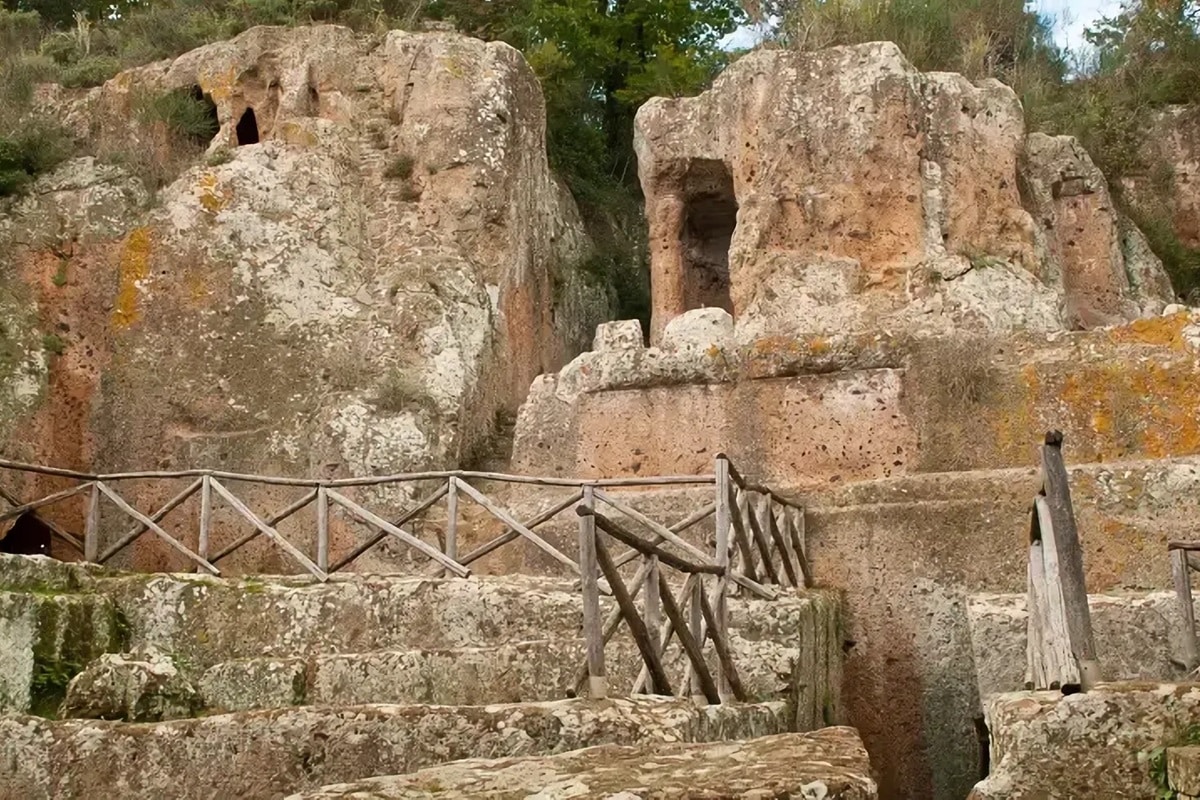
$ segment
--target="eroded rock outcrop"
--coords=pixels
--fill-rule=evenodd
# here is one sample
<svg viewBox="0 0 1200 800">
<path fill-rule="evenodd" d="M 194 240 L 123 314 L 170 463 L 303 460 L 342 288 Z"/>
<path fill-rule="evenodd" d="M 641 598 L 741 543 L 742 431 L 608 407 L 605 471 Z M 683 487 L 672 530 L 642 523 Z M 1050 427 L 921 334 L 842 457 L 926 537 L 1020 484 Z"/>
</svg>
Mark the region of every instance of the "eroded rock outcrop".
<svg viewBox="0 0 1200 800">
<path fill-rule="evenodd" d="M 402 472 L 457 464 L 489 433 L 497 410 L 516 407 L 535 374 L 556 368 L 578 350 L 607 311 L 570 268 L 589 248 L 574 203 L 549 172 L 544 149 L 544 106 L 539 83 L 516 49 L 451 34 L 390 33 L 368 38 L 334 26 L 258 29 L 170 60 L 126 72 L 84 95 L 47 91 L 46 103 L 101 149 L 163 149 L 170 141 L 143 108 L 172 92 L 209 104 L 219 129 L 203 159 L 149 198 L 137 175 L 87 159 L 69 162 L 0 217 L 0 235 L 11 277 L 0 296 L 7 353 L 0 425 L 8 455 L 83 469 L 211 466 L 259 473 L 353 475 Z M 405 498 L 381 492 L 377 500 L 394 506 Z M 136 498 L 143 507 L 163 499 L 152 494 Z"/>
<path fill-rule="evenodd" d="M 72 679 L 66 690 L 66 697 L 59 711 L 61 717 L 139 722 L 153 722 L 191 717 L 201 706 L 199 694 L 169 656 L 151 647 L 144 647 L 133 653 L 102 655 Z"/>
<path fill-rule="evenodd" d="M 994 80 L 974 85 L 959 75 L 917 72 L 893 44 L 875 43 L 808 53 L 763 49 L 738 60 L 699 98 L 650 100 L 638 113 L 636 143 L 650 226 L 654 300 L 654 339 L 675 316 L 694 307 L 717 306 L 731 311 L 748 336 L 893 329 L 1054 330 L 1129 321 L 1170 301 L 1169 287 L 1154 256 L 1125 242 L 1104 181 L 1086 154 L 1069 140 L 1026 140 L 1023 114 L 1015 93 Z M 1022 197 L 1026 184 L 1049 187 L 1049 196 Z"/>
<path fill-rule="evenodd" d="M 1200 110 L 1195 106 L 1174 106 L 1154 114 L 1143 133 L 1142 154 L 1146 163 L 1160 165 L 1154 172 L 1124 176 L 1124 188 L 1130 192 L 1140 211 L 1154 221 L 1171 226 L 1183 245 L 1192 248 L 1200 248 Z"/>
</svg>

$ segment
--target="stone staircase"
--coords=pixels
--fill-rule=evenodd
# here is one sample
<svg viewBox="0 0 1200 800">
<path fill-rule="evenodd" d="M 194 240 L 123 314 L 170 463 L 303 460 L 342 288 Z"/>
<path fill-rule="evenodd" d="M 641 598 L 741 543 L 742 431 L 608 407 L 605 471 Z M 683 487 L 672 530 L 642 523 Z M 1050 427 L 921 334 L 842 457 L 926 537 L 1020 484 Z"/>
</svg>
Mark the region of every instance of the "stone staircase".
<svg viewBox="0 0 1200 800">
<path fill-rule="evenodd" d="M 709 784 L 723 796 L 746 796 L 781 781 L 794 789 L 823 780 L 827 797 L 874 797 L 863 750 L 852 730 L 812 737 L 802 733 L 836 723 L 840 713 L 840 597 L 824 591 L 797 592 L 773 601 L 730 599 L 730 641 L 752 702 L 704 706 L 691 699 L 627 695 L 642 662 L 623 630 L 606 649 L 611 700 L 573 699 L 584 657 L 579 590 L 568 581 L 528 577 L 446 579 L 345 575 L 323 583 L 303 577 L 218 578 L 186 574 L 135 574 L 35 557 L 0 557 L 0 798 L 280 797 L 335 784 L 431 769 L 466 759 L 547 758 L 544 768 L 570 773 L 591 765 L 589 757 L 557 755 L 595 746 L 634 748 L 605 751 L 612 763 L 631 763 L 681 747 L 686 757 L 722 762 Z M 788 767 L 778 758 L 759 782 L 753 763 L 734 770 L 742 743 L 777 736 L 779 753 L 807 753 L 809 761 Z M 631 791 L 659 780 L 644 770 L 606 772 L 603 792 L 562 796 L 608 796 L 616 783 Z M 455 765 L 457 791 L 464 797 L 462 773 L 495 768 Z M 675 675 L 684 661 L 670 650 L 663 656 Z M 520 783 L 510 769 L 499 784 L 513 792 Z M 444 780 L 421 772 L 415 785 Z M 664 787 L 680 775 L 662 770 Z"/>
</svg>

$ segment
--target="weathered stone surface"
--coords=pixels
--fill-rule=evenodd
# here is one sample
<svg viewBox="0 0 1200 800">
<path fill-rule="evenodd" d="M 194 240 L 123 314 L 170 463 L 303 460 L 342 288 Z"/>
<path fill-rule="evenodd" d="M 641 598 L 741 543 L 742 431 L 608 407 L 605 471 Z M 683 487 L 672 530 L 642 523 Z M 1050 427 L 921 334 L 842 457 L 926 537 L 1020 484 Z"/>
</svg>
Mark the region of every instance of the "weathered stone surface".
<svg viewBox="0 0 1200 800">
<path fill-rule="evenodd" d="M 1150 776 L 1149 755 L 1154 748 L 1173 745 L 1200 716 L 1200 684 L 1136 684 L 1106 684 L 1089 693 L 1064 696 L 1057 692 L 1019 693 L 997 696 L 987 704 L 987 717 L 991 738 L 992 774 L 973 789 L 971 800 L 1015 800 L 1050 797 L 1154 797 L 1157 789 Z"/>
<path fill-rule="evenodd" d="M 1039 234 L 1051 256 L 1045 263 L 1052 272 L 1045 277 L 1061 283 L 1066 305 L 1065 314 L 1070 327 L 1091 328 L 1115 324 L 1144 315 L 1156 315 L 1173 296 L 1168 278 L 1157 258 L 1144 247 L 1126 247 L 1127 236 L 1142 236 L 1119 216 L 1106 179 L 1076 139 L 1032 133 L 1025 144 L 1022 176 Z"/>
<path fill-rule="evenodd" d="M 1171 747 L 1166 750 L 1167 768 L 1167 774 L 1170 788 L 1181 794 L 1189 797 L 1200 796 L 1200 746 L 1191 745 L 1182 747 Z"/>
<path fill-rule="evenodd" d="M 1166 299 L 1161 282 L 1133 281 L 1119 251 L 1097 248 L 1078 260 L 1049 245 L 1019 193 L 1026 136 L 1022 110 L 1014 92 L 993 80 L 973 85 L 959 75 L 917 72 L 892 43 L 874 43 L 813 52 L 761 49 L 736 62 L 699 98 L 652 99 L 638 113 L 635 140 L 650 226 L 654 303 L 653 340 L 657 340 L 670 319 L 694 307 L 713 306 L 732 311 L 744 338 L 888 329 L 1061 329 L 1066 321 L 1059 308 L 1092 307 L 1092 282 L 1102 274 L 1113 291 L 1097 309 L 1109 316 L 1085 320 L 1090 326 L 1135 318 L 1143 306 Z M 1097 202 L 1062 212 L 1096 217 L 1095 225 L 1113 235 L 1116 220 L 1111 208 Z"/>
<path fill-rule="evenodd" d="M 24 592 L 0 590 L 0 714 L 15 711 L 54 715 L 72 677 L 100 654 L 123 647 L 127 636 L 123 615 L 111 598 L 100 595 L 61 594 L 27 585 Z M 2 557 L 3 566 L 19 558 Z M 49 570 L 51 576 L 63 571 Z"/>
<path fill-rule="evenodd" d="M 1107 681 L 1142 680 L 1172 681 L 1185 679 L 1187 671 L 1182 668 L 1182 644 L 1178 641 L 1182 626 L 1175 595 L 1171 592 L 1095 595 L 1089 597 L 1092 624 L 1103 676 Z M 971 595 L 967 610 L 980 697 L 984 699 L 994 694 L 1020 691 L 1025 688 L 1027 625 L 1026 596 L 1022 594 Z"/>
<path fill-rule="evenodd" d="M 739 465 L 753 465 L 758 477 L 771 484 L 816 486 L 928 472 L 1014 467 L 1030 463 L 1037 430 L 1063 430 L 1075 463 L 1200 454 L 1200 421 L 1182 410 L 1200 406 L 1199 313 L 1176 309 L 1176 313 L 1101 331 L 1036 335 L 927 338 L 885 334 L 763 338 L 744 345 L 714 337 L 706 347 L 658 348 L 583 353 L 559 373 L 536 382 L 518 418 L 514 447 L 515 467 L 526 473 L 600 477 L 711 472 L 714 454 L 725 451 Z"/>
<path fill-rule="evenodd" d="M 622 321 L 603 323 L 597 327 L 592 347 L 592 351 L 619 351 L 644 347 L 644 338 L 641 323 L 636 320 Z"/>
<path fill-rule="evenodd" d="M 321 700 L 306 697 L 306 669 L 304 660 L 297 658 L 266 658 L 224 662 L 213 666 L 200 675 L 198 687 L 204 706 L 208 709 L 228 712 L 287 707 Z M 368 699 L 341 703 L 347 705 L 371 702 L 395 702 L 389 698 L 369 695 Z"/>
<path fill-rule="evenodd" d="M 878 796 L 865 750 L 853 729 L 829 728 L 815 733 L 766 737 L 752 741 L 701 745 L 658 745 L 646 747 L 602 747 L 557 756 L 499 761 L 465 761 L 425 770 L 410 775 L 375 779 L 328 787 L 294 797 L 290 800 L 345 797 L 366 798 L 484 797 L 588 798 L 712 797 L 731 798 L 793 797 L 808 800 L 870 800 Z"/>
<path fill-rule="evenodd" d="M 188 679 L 182 675 L 170 657 L 149 646 L 130 653 L 101 655 L 71 680 L 58 715 L 63 718 L 118 720 L 133 722 L 153 722 L 192 717 L 201 706 L 200 697 Z"/>
<path fill-rule="evenodd" d="M 0 245 L 8 272 L 0 296 L 7 357 L 0 360 L 0 430 L 8 456 L 100 471 L 205 465 L 250 472 L 345 476 L 455 465 L 490 433 L 498 409 L 515 409 L 534 375 L 557 368 L 587 345 L 595 325 L 607 317 L 603 292 L 589 291 L 573 266 L 590 248 L 574 203 L 549 172 L 544 149 L 544 104 L 538 81 L 516 49 L 452 34 L 391 32 L 377 39 L 334 26 L 257 29 L 167 61 L 131 70 L 78 98 L 59 94 L 49 107 L 104 151 L 132 151 L 147 157 L 172 148 L 162 129 L 137 113 L 140 99 L 171 91 L 196 92 L 212 100 L 219 129 L 205 156 L 149 199 L 143 184 L 117 168 L 80 158 L 37 182 L 30 196 L 0 216 Z M 121 554 L 117 561 L 154 569 L 182 568 L 184 562 L 146 539 Z M 275 572 L 284 563 L 275 551 L 256 543 L 227 562 Z M 173 487 L 128 487 L 138 507 L 160 506 Z M 252 109 L 259 142 L 238 147 L 237 124 Z M 247 498 L 254 507 L 290 503 L 285 492 L 264 490 Z M 370 495 L 377 508 L 396 509 L 406 493 L 395 489 Z M 361 533 L 335 518 L 334 546 L 350 545 Z M 65 504 L 52 512 L 72 528 L 80 528 L 80 506 Z M 365 560 L 378 566 L 408 559 L 383 547 Z M 239 523 L 223 510 L 214 516 L 219 541 Z M 61 489 L 53 479 L 30 478 L 22 493 Z M 53 332 L 64 354 L 51 360 L 41 344 Z M 102 547 L 121 534 L 116 518 L 106 521 Z"/>
<path fill-rule="evenodd" d="M 87 594 L 50 596 L 0 593 L 21 609 L 57 602 L 89 602 L 106 611 L 95 624 L 102 630 L 75 629 L 71 641 L 80 645 L 103 635 L 75 672 L 104 651 L 150 646 L 183 663 L 210 711 L 285 707 L 303 703 L 347 705 L 372 702 L 467 704 L 559 699 L 570 696 L 584 655 L 579 636 L 581 600 L 569 581 L 529 577 L 494 577 L 465 580 L 339 576 L 324 584 L 301 578 L 230 580 L 189 575 L 136 575 L 62 565 L 48 560 L 0 555 L 0 587 L 8 573 L 27 590 L 86 576 Z M 805 731 L 837 721 L 840 713 L 841 601 L 835 592 L 811 592 L 770 602 L 737 597 L 730 601 L 730 646 L 747 690 L 755 699 L 786 701 L 791 727 Z M 32 680 L 31 654 L 39 636 L 56 636 L 54 626 L 40 631 L 40 616 L 0 615 L 0 626 L 22 666 L 0 677 L 27 698 Z M 606 658 L 613 693 L 629 692 L 641 663 L 631 639 L 623 631 L 610 642 Z M 664 657 L 673 675 L 683 674 L 683 657 L 674 639 Z M 109 628 L 119 629 L 124 644 L 110 644 Z M 26 710 L 27 703 L 15 702 L 1 709 Z M 38 584 L 39 569 L 48 577 Z"/>
<path fill-rule="evenodd" d="M 463 758 L 498 758 L 557 753 L 600 744 L 637 745 L 659 742 L 699 742 L 757 738 L 786 731 L 784 704 L 698 708 L 689 700 L 640 699 L 476 707 L 414 706 L 366 706 L 342 709 L 313 707 L 243 713 L 146 725 L 68 720 L 56 722 L 15 715 L 0 718 L 0 763 L 12 766 L 0 772 L 0 796 L 41 800 L 115 793 L 127 798 L 242 796 L 273 799 L 294 792 L 375 775 L 400 774 Z"/>
</svg>

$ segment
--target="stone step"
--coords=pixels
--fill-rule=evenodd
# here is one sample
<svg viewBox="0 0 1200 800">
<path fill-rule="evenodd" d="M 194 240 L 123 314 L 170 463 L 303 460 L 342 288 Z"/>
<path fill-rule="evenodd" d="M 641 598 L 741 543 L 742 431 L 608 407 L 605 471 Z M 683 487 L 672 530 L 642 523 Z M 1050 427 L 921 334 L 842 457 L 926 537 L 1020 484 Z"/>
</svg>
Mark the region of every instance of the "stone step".
<svg viewBox="0 0 1200 800">
<path fill-rule="evenodd" d="M 0 797 L 45 800 L 53 798 L 115 797 L 138 800 L 244 797 L 264 800 L 369 776 L 401 774 L 461 759 L 545 755 L 605 744 L 632 746 L 669 742 L 710 742 L 756 738 L 785 732 L 789 724 L 784 703 L 697 707 L 690 700 L 641 699 L 578 701 L 481 707 L 403 706 L 314 707 L 241 713 L 149 724 L 73 720 L 53 721 L 22 715 L 0 716 L 0 792 Z"/>
<path fill-rule="evenodd" d="M 205 670 L 196 685 L 207 708 L 225 711 L 241 711 L 302 705 L 352 705 L 372 703 L 470 705 L 560 700 L 574 697 L 576 677 L 585 657 L 585 644 L 580 638 L 559 638 L 486 647 L 329 654 L 305 658 L 260 658 L 223 662 Z M 754 701 L 795 700 L 793 686 L 829 683 L 828 674 L 816 674 L 817 667 L 802 673 L 797 665 L 803 663 L 800 647 L 790 647 L 771 641 L 748 641 L 732 630 L 730 639 L 743 685 Z M 628 636 L 615 637 L 606 650 L 606 669 L 611 696 L 628 696 L 641 669 L 641 656 Z M 678 693 L 687 691 L 680 678 L 685 662 L 675 639 L 663 658 Z M 709 653 L 710 669 L 716 671 L 715 658 Z"/>
<path fill-rule="evenodd" d="M 814 733 L 771 736 L 748 741 L 707 744 L 661 744 L 638 747 L 605 746 L 552 756 L 499 760 L 468 760 L 422 770 L 410 775 L 375 778 L 294 795 L 288 800 L 316 800 L 351 797 L 367 800 L 398 800 L 435 797 L 451 800 L 455 798 L 565 797 L 580 798 L 694 797 L 731 798 L 822 798 L 826 800 L 873 800 L 878 796 L 866 751 L 854 729 L 827 728 Z"/>
</svg>

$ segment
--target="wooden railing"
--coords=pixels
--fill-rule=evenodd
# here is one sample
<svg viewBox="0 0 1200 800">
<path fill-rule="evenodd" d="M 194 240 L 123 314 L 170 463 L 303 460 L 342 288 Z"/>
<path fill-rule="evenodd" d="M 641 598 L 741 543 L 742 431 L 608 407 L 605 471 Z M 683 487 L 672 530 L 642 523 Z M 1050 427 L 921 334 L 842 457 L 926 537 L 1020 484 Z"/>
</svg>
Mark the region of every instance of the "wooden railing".
<svg viewBox="0 0 1200 800">
<path fill-rule="evenodd" d="M 584 480 L 530 477 L 460 470 L 333 480 L 283 478 L 210 470 L 93 474 L 0 460 L 0 471 L 52 476 L 75 485 L 26 503 L 1 486 L 0 495 L 12 506 L 0 514 L 0 522 L 43 512 L 53 505 L 83 496 L 86 500 L 82 535 L 73 533 L 40 515 L 41 522 L 88 561 L 104 564 L 147 533 L 155 536 L 200 571 L 220 575 L 220 562 L 262 536 L 301 568 L 323 582 L 387 539 L 401 543 L 432 562 L 430 575 L 469 577 L 472 563 L 516 541 L 527 542 L 581 581 L 587 660 L 580 670 L 577 691 L 586 683 L 591 697 L 608 694 L 603 650 L 624 621 L 644 662 L 632 692 L 674 693 L 663 659 L 674 638 L 687 658 L 683 681 L 693 696 L 715 702 L 746 697 L 732 657 L 727 631 L 727 598 L 736 592 L 773 600 L 784 587 L 812 587 L 812 575 L 806 552 L 803 509 L 760 486 L 749 484 L 722 454 L 712 475 Z M 616 488 L 713 487 L 713 500 L 673 525 L 664 525 L 610 492 Z M 521 522 L 513 512 L 472 485 L 471 480 L 572 490 L 536 516 Z M 352 487 L 422 487 L 428 493 L 390 521 L 347 495 Z M 458 551 L 462 499 L 473 502 L 501 524 L 503 532 L 465 554 Z M 139 510 L 114 487 L 148 480 L 184 482 L 185 486 L 151 514 Z M 269 516 L 258 513 L 231 488 L 244 485 L 294 487 L 306 490 L 299 498 Z M 538 528 L 574 507 L 578 518 L 578 559 L 566 554 L 537 532 Z M 368 528 L 370 535 L 337 558 L 331 553 L 330 514 L 333 509 Z M 280 532 L 280 523 L 315 505 L 315 552 L 304 552 Z M 219 503 L 234 511 L 247 530 L 213 552 L 214 510 Z M 437 547 L 421 539 L 412 524 L 443 501 L 446 515 Z M 170 515 L 198 494 L 199 514 L 187 520 L 188 532 L 174 534 L 164 527 Z M 115 510 L 130 526 L 101 548 L 101 516 Z M 682 535 L 712 517 L 715 535 L 707 550 Z M 601 593 L 616 600 L 606 620 L 601 620 Z M 639 560 L 636 574 L 626 584 L 622 570 Z M 715 678 L 709 669 L 709 655 L 717 666 Z"/>
<path fill-rule="evenodd" d="M 1200 542 L 1173 541 L 1168 544 L 1171 563 L 1172 574 L 1180 619 L 1183 667 L 1190 672 L 1196 670 L 1200 663 L 1200 641 L 1197 636 L 1190 572 L 1200 570 Z"/>
</svg>

